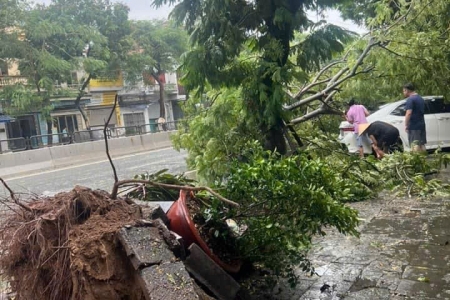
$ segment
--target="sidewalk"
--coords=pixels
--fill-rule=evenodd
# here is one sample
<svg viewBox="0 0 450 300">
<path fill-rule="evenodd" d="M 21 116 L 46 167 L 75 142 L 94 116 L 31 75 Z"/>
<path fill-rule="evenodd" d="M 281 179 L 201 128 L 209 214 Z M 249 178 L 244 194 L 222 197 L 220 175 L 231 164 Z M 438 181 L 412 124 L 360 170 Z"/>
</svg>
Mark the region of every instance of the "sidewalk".
<svg viewBox="0 0 450 300">
<path fill-rule="evenodd" d="M 349 204 L 360 212 L 360 216 L 363 220 L 359 228 L 361 234 L 360 238 L 343 236 L 336 231 L 329 230 L 325 237 L 317 238 L 310 257 L 318 275 L 306 276 L 300 271 L 301 281 L 295 289 L 278 286 L 272 295 L 266 295 L 265 299 L 289 300 L 294 299 L 344 299 L 348 300 L 373 299 L 424 299 L 450 299 L 450 199 L 441 199 L 422 200 L 380 195 L 379 199 Z M 450 170 L 446 169 L 444 176 L 449 180 Z"/>
</svg>

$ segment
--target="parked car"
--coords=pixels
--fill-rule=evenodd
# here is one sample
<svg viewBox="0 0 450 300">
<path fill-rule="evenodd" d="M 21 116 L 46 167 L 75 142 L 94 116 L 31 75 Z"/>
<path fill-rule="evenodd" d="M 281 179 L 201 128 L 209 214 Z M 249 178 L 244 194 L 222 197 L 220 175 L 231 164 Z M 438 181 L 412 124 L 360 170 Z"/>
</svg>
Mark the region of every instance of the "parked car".
<svg viewBox="0 0 450 300">
<path fill-rule="evenodd" d="M 426 148 L 430 150 L 435 149 L 439 147 L 444 148 L 450 147 L 450 103 L 445 103 L 443 96 L 424 96 L 425 104 L 425 117 L 427 141 Z M 379 110 L 369 115 L 367 119 L 369 123 L 376 121 L 383 121 L 391 124 L 398 128 L 400 132 L 400 136 L 403 143 L 403 147 L 405 151 L 410 151 L 407 134 L 405 130 L 404 119 L 406 112 L 405 107 L 406 99 L 398 101 L 381 106 Z M 356 138 L 353 132 L 353 125 L 344 120 L 340 125 L 340 130 L 339 141 L 347 147 L 350 153 L 357 153 Z M 369 144 L 364 144 L 364 153 L 373 153 Z"/>
</svg>

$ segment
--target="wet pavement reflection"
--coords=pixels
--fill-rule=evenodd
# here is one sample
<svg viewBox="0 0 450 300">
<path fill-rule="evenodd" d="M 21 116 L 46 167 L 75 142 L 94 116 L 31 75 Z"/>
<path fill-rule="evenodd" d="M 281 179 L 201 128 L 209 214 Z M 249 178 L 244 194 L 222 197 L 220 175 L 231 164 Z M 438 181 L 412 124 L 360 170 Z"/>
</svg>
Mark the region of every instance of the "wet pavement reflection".
<svg viewBox="0 0 450 300">
<path fill-rule="evenodd" d="M 345 299 L 387 299 L 391 300 L 404 299 L 450 299 L 450 199 L 441 198 L 429 199 L 403 198 L 385 194 L 374 200 L 349 204 L 360 212 L 360 216 L 363 220 L 359 228 L 361 234 L 360 238 L 344 236 L 333 230 L 328 231 L 326 236 L 318 238 L 309 256 L 316 268 L 316 275 L 307 276 L 299 271 L 300 283 L 294 290 L 281 284 L 275 288 L 276 293 L 267 298 L 280 300 L 295 299 L 328 299 L 332 300 Z M 442 175 L 450 179 L 450 168 Z"/>
</svg>

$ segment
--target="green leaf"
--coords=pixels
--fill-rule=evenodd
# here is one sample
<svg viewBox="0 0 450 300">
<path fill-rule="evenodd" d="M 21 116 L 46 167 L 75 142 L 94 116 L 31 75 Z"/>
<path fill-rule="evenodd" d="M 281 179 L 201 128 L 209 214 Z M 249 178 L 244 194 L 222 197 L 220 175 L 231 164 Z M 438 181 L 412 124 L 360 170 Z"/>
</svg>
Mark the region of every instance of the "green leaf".
<svg viewBox="0 0 450 300">
<path fill-rule="evenodd" d="M 422 276 L 417 279 L 419 282 L 424 282 L 429 283 L 430 282 L 429 278 Z"/>
</svg>

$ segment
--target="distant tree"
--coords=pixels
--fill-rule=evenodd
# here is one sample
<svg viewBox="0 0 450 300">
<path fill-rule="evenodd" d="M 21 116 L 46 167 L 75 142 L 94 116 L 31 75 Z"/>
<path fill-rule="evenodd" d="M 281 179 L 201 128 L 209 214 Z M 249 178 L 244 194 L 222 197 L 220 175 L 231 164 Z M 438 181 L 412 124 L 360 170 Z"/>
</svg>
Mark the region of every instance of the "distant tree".
<svg viewBox="0 0 450 300">
<path fill-rule="evenodd" d="M 29 84 L 25 85 L 19 84 L 5 88 L 2 92 L 2 97 L 10 111 L 15 114 L 33 111 L 40 111 L 47 120 L 47 132 L 51 135 L 52 121 L 49 114 L 53 108 L 51 98 L 60 95 L 74 97 L 76 105 L 80 111 L 88 128 L 90 127 L 88 116 L 80 102 L 86 91 L 87 86 L 92 78 L 116 78 L 120 72 L 120 67 L 129 49 L 127 37 L 129 33 L 128 9 L 125 5 L 116 3 L 112 4 L 109 0 L 53 0 L 48 6 L 42 5 L 36 5 L 31 9 L 23 11 L 22 20 L 15 28 L 15 32 L 21 34 L 21 38 L 9 44 L 15 58 L 19 63 L 20 74 L 28 78 Z M 82 71 L 86 74 L 77 90 L 69 90 L 62 88 L 56 88 L 55 83 L 74 83 L 71 75 L 71 71 Z"/>
<path fill-rule="evenodd" d="M 12 29 L 19 24 L 22 17 L 23 10 L 25 6 L 24 2 L 20 0 L 0 0 L 0 44 L 2 45 L 0 48 L 0 60 L 4 61 L 12 56 L 14 52 L 14 47 L 12 47 L 14 43 L 17 39 L 17 32 L 13 31 Z"/>
<path fill-rule="evenodd" d="M 130 22 L 128 18 L 129 7 L 124 4 L 110 1 L 111 0 L 53 0 L 58 12 L 62 14 L 67 14 L 68 18 L 73 20 L 74 24 L 87 25 L 88 31 L 84 32 L 83 41 L 76 42 L 78 46 L 84 46 L 83 51 L 84 57 L 81 61 L 82 69 L 86 75 L 79 89 L 75 103 L 82 114 L 88 128 L 90 128 L 89 120 L 80 102 L 86 91 L 91 79 L 116 79 L 120 76 L 130 50 L 132 49 L 131 30 Z"/>
<path fill-rule="evenodd" d="M 160 117 L 166 118 L 165 105 L 165 82 L 161 79 L 167 72 L 173 72 L 179 67 L 182 54 L 187 51 L 188 41 L 188 37 L 186 31 L 175 25 L 170 21 L 152 20 L 154 21 L 136 21 L 132 23 L 132 36 L 134 44 L 134 49 L 127 59 L 128 66 L 126 68 L 128 80 L 132 82 L 144 75 L 144 80 L 148 80 L 149 77 L 153 78 L 159 85 L 159 91 Z"/>
<path fill-rule="evenodd" d="M 47 122 L 47 132 L 51 134 L 52 123 L 49 113 L 52 109 L 50 100 L 51 96 L 54 92 L 55 81 L 60 81 L 69 74 L 73 67 L 71 63 L 56 55 L 49 46 L 51 42 L 48 38 L 63 33 L 63 28 L 48 19 L 48 13 L 43 6 L 39 6 L 31 10 L 23 12 L 22 16 L 23 18 L 21 23 L 10 30 L 14 33 L 15 40 L 10 40 L 8 47 L 10 50 L 10 58 L 13 58 L 18 65 L 21 75 L 28 78 L 29 84 L 18 83 L 14 85 L 7 86 L 2 89 L 2 99 L 4 102 L 4 106 L 9 113 L 15 115 L 19 115 L 28 112 L 37 112 L 41 111 Z"/>
</svg>

